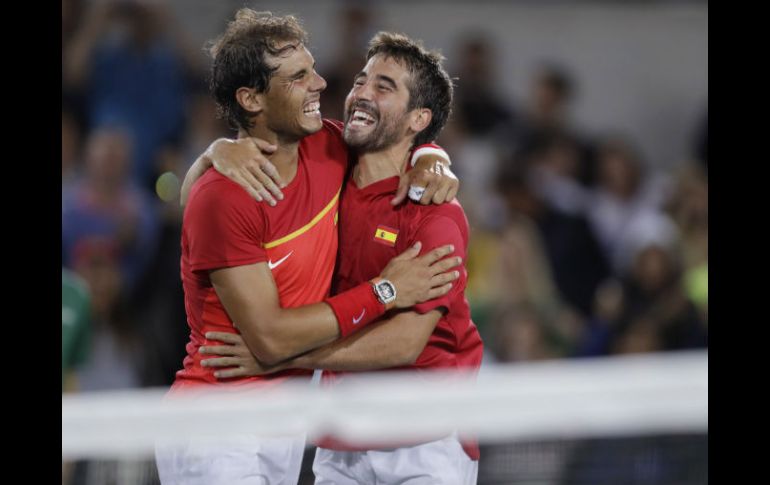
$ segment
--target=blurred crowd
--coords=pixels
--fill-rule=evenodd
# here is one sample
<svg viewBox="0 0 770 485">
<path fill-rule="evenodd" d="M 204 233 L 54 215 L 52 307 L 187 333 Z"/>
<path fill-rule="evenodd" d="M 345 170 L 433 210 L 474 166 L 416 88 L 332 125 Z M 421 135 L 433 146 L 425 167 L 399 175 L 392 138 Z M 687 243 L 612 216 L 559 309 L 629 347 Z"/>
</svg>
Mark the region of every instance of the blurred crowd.
<svg viewBox="0 0 770 485">
<path fill-rule="evenodd" d="M 581 86 L 567 65 L 544 63 L 531 74 L 530 91 L 524 99 L 509 99 L 495 83 L 495 41 L 479 31 L 458 35 L 455 46 L 443 46 L 450 74 L 456 78 L 456 102 L 450 124 L 437 141 L 448 150 L 461 183 L 460 197 L 471 226 L 468 296 L 474 319 L 485 340 L 487 362 L 509 362 L 702 348 L 708 345 L 708 200 L 706 99 L 701 120 L 693 120 L 690 156 L 686 160 L 646 161 L 636 141 L 623 133 L 594 133 L 572 121 L 571 111 Z M 206 87 L 207 60 L 163 2 L 94 2 L 62 0 L 62 234 L 63 288 L 63 390 L 95 390 L 168 385 L 181 365 L 188 336 L 179 271 L 181 216 L 177 190 L 188 167 L 214 138 L 233 135 L 219 119 Z M 354 73 L 361 68 L 367 39 L 381 27 L 370 10 L 353 6 L 340 11 L 337 60 L 316 67 L 329 84 L 323 95 L 324 116 L 338 119 Z M 672 167 L 668 172 L 651 169 L 657 166 Z M 73 337 L 65 340 L 65 326 Z"/>
</svg>

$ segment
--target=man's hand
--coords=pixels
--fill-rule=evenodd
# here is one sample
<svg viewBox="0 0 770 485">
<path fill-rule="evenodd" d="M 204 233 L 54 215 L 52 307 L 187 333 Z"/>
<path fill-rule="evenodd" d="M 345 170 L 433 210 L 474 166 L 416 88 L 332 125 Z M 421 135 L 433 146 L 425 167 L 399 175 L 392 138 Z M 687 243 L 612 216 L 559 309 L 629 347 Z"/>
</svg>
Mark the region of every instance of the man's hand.
<svg viewBox="0 0 770 485">
<path fill-rule="evenodd" d="M 396 288 L 396 299 L 394 305 L 398 308 L 406 308 L 444 295 L 450 291 L 452 284 L 460 275 L 459 271 L 450 269 L 461 264 L 463 258 L 457 257 L 444 258 L 455 250 L 451 244 L 433 250 L 422 256 L 418 257 L 421 246 L 420 241 L 413 246 L 391 260 L 381 273 L 381 277 L 390 280 Z"/>
<path fill-rule="evenodd" d="M 226 368 L 226 369 L 214 371 L 214 376 L 218 379 L 255 376 L 273 373 L 283 369 L 280 365 L 268 366 L 259 362 L 252 354 L 241 335 L 224 332 L 208 332 L 205 337 L 209 340 L 218 340 L 227 345 L 200 346 L 199 350 L 200 354 L 220 356 L 216 358 L 205 359 L 200 362 L 203 367 Z"/>
<path fill-rule="evenodd" d="M 220 143 L 216 142 L 210 146 L 206 155 L 211 159 L 216 170 L 240 185 L 257 201 L 266 201 L 272 206 L 276 205 L 276 199 L 283 200 L 283 195 L 280 189 L 286 185 L 281 178 L 273 164 L 265 157 L 264 153 L 273 153 L 278 147 L 258 138 L 241 138 Z"/>
<path fill-rule="evenodd" d="M 425 154 L 418 159 L 413 169 L 401 175 L 398 189 L 395 196 L 391 201 L 391 205 L 397 205 L 404 201 L 408 192 L 412 191 L 410 198 L 419 197 L 419 202 L 424 205 L 432 204 L 440 204 L 451 201 L 457 194 L 459 187 L 459 180 L 450 169 L 446 159 L 434 154 Z"/>
<path fill-rule="evenodd" d="M 284 199 L 279 187 L 286 187 L 284 183 L 273 164 L 264 155 L 273 153 L 277 147 L 257 138 L 243 138 L 235 140 L 220 138 L 212 143 L 207 149 L 194 163 L 187 172 L 182 186 L 180 200 L 182 207 L 186 204 L 190 189 L 196 180 L 205 173 L 208 168 L 214 166 L 217 171 L 240 185 L 257 201 L 266 201 L 272 205 L 276 205 L 276 200 Z"/>
</svg>

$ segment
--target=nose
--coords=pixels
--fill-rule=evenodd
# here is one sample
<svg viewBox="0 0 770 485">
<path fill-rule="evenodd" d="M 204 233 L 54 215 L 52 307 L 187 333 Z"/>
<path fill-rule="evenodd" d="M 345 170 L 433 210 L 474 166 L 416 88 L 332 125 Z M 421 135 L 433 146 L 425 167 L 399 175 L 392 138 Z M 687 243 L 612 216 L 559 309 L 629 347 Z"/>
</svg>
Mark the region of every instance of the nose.
<svg viewBox="0 0 770 485">
<path fill-rule="evenodd" d="M 313 91 L 317 91 L 320 92 L 326 89 L 327 85 L 327 83 L 323 77 L 321 76 L 316 72 L 314 72 L 314 78 Z"/>
</svg>

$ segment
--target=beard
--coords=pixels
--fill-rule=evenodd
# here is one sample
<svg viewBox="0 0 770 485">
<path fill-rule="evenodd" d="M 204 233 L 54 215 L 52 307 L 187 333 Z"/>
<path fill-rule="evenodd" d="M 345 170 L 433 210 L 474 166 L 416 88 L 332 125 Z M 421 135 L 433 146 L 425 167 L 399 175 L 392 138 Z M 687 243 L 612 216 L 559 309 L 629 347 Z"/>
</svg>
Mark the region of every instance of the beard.
<svg viewBox="0 0 770 485">
<path fill-rule="evenodd" d="M 352 105 L 345 113 L 343 137 L 348 146 L 360 153 L 366 153 L 378 151 L 389 147 L 395 144 L 405 132 L 405 126 L 407 119 L 407 113 L 405 112 L 399 115 L 388 115 L 382 116 L 378 109 L 372 103 L 364 102 L 359 102 Z M 373 115 L 376 119 L 374 129 L 366 133 L 356 132 L 355 130 L 351 130 L 348 122 L 352 114 L 358 108 L 364 110 Z"/>
</svg>

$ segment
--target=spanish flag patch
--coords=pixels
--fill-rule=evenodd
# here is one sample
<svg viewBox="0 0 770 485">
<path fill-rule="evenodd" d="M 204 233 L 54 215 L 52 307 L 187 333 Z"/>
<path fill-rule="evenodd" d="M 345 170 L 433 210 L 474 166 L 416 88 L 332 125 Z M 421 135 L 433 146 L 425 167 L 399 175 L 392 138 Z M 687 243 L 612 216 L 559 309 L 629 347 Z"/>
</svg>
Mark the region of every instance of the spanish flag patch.
<svg viewBox="0 0 770 485">
<path fill-rule="evenodd" d="M 379 225 L 376 230 L 374 237 L 374 241 L 393 247 L 397 241 L 398 230 L 384 225 Z"/>
</svg>

